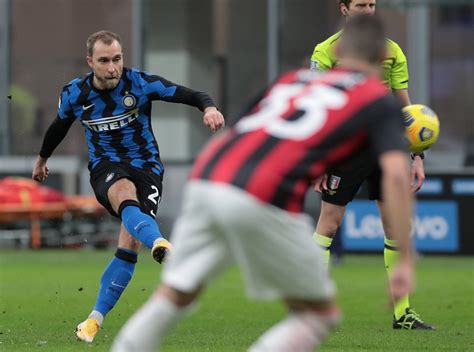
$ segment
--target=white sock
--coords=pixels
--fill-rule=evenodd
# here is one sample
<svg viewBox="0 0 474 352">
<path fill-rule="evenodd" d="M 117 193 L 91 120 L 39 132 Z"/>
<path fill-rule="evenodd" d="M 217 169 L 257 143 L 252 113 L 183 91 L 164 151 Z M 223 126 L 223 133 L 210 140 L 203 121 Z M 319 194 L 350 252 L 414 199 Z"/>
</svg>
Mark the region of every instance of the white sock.
<svg viewBox="0 0 474 352">
<path fill-rule="evenodd" d="M 340 318 L 339 314 L 335 314 L 330 316 L 325 316 L 312 312 L 307 311 L 290 314 L 286 319 L 275 325 L 266 332 L 250 347 L 249 352 L 301 352 L 314 351 L 315 347 L 320 345 L 331 329 L 336 326 Z"/>
<path fill-rule="evenodd" d="M 103 320 L 104 320 L 104 316 L 99 312 L 95 310 L 94 309 L 88 317 L 88 319 L 94 319 L 98 320 L 100 326 L 102 326 Z"/>
<path fill-rule="evenodd" d="M 112 352 L 141 352 L 156 351 L 158 347 L 162 344 L 163 340 L 170 330 L 190 311 L 191 307 L 180 308 L 163 296 L 153 296 L 126 322 L 115 339 L 112 348 Z"/>
</svg>

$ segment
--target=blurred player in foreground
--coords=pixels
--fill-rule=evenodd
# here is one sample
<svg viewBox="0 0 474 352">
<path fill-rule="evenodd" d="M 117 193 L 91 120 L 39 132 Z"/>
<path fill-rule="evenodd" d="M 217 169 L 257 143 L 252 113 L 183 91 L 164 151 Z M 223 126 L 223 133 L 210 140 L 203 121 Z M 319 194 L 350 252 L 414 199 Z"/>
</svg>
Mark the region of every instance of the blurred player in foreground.
<svg viewBox="0 0 474 352">
<path fill-rule="evenodd" d="M 98 200 L 112 215 L 120 218 L 122 222 L 118 242 L 118 249 L 102 275 L 100 288 L 94 308 L 88 318 L 77 327 L 77 337 L 87 342 L 92 342 L 101 325 L 106 314 L 113 308 L 132 278 L 141 242 L 151 249 L 153 258 L 161 263 L 171 246 L 162 236 L 155 218 L 161 197 L 164 168 L 151 126 L 151 105 L 153 100 L 187 104 L 204 111 L 203 122 L 214 131 L 224 125 L 224 119 L 209 96 L 171 82 L 159 76 L 123 67 L 123 55 L 120 37 L 113 32 L 102 31 L 92 34 L 87 41 L 87 63 L 93 72 L 82 78 L 76 78 L 66 85 L 61 92 L 57 117 L 46 132 L 41 150 L 33 171 L 33 179 L 42 182 L 48 175 L 47 160 L 64 137 L 75 120 L 79 120 L 84 128 L 89 150 L 89 166 L 92 187 Z"/>
<path fill-rule="evenodd" d="M 367 180 L 369 192 L 369 199 L 377 201 L 385 234 L 384 256 L 385 266 L 388 273 L 394 268 L 398 257 L 398 244 L 395 238 L 395 230 L 391 225 L 387 214 L 389 210 L 381 200 L 381 180 L 380 169 L 377 164 L 372 162 L 372 156 L 368 153 L 364 153 L 346 163 L 332 168 L 315 182 L 315 190 L 322 193 L 321 211 L 315 231 L 314 237 L 317 242 L 325 251 L 325 260 L 329 264 L 330 254 L 330 246 L 342 222 L 347 204 L 353 200 L 362 183 Z M 386 52 L 382 65 L 382 79 L 400 103 L 404 106 L 411 104 L 408 92 L 408 70 L 406 58 L 400 47 L 392 40 L 386 39 Z M 324 71 L 340 65 L 336 48 L 339 44 L 343 29 L 315 47 L 311 60 L 311 70 L 316 71 Z M 393 329 L 419 329 L 434 330 L 433 326 L 424 322 L 416 312 L 410 307 L 408 295 L 394 302 L 394 318 L 392 323 Z M 355 14 L 375 15 L 376 0 L 338 0 L 341 13 L 348 19 Z M 425 177 L 423 163 L 424 153 L 412 153 L 411 182 L 414 193 L 421 188 Z M 380 120 L 379 125 L 385 123 Z"/>
<path fill-rule="evenodd" d="M 335 289 L 323 262 L 323 253 L 311 237 L 311 222 L 302 212 L 304 196 L 312 181 L 325 171 L 326 167 L 349 157 L 366 148 L 371 150 L 383 169 L 383 186 L 390 217 L 399 236 L 401 258 L 391 277 L 391 292 L 396 298 L 406 294 L 413 286 L 413 258 L 410 240 L 411 197 L 400 107 L 379 79 L 380 62 L 385 52 L 385 38 L 382 22 L 376 18 L 360 16 L 347 23 L 348 29 L 341 41 L 341 66 L 336 70 L 319 75 L 307 70 L 292 71 L 281 76 L 262 98 L 235 126 L 211 141 L 198 158 L 193 168 L 185 194 L 183 209 L 173 232 L 174 247 L 162 275 L 162 283 L 155 294 L 126 324 L 115 340 L 112 351 L 151 351 L 162 343 L 165 336 L 187 313 L 191 304 L 210 280 L 234 263 L 242 270 L 249 297 L 257 299 L 282 299 L 290 311 L 288 316 L 261 336 L 250 348 L 251 352 L 270 351 L 313 351 L 339 321 L 340 313 L 335 301 Z"/>
</svg>

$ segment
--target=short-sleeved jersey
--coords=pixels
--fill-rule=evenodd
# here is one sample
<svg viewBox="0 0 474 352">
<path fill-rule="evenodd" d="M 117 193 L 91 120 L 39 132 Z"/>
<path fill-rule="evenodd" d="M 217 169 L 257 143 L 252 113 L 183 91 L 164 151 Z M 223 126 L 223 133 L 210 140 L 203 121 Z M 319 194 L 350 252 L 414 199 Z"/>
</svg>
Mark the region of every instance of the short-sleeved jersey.
<svg viewBox="0 0 474 352">
<path fill-rule="evenodd" d="M 284 75 L 266 91 L 263 99 L 230 129 L 213 139 L 199 156 L 191 173 L 191 178 L 229 184 L 239 187 L 262 201 L 292 212 L 302 212 L 304 196 L 312 181 L 322 174 L 326 169 L 367 148 L 373 151 L 375 157 L 388 150 L 405 150 L 401 110 L 387 88 L 376 77 L 368 77 L 361 73 L 337 69 L 326 73 L 317 73 L 306 70 L 293 71 Z"/>
<path fill-rule="evenodd" d="M 408 85 L 409 77 L 406 57 L 398 44 L 387 38 L 387 52 L 386 57 L 383 62 L 383 67 L 382 80 L 387 86 L 394 90 L 407 89 Z M 338 59 L 336 55 L 336 47 L 342 34 L 341 30 L 324 41 L 316 45 L 316 46 L 311 57 L 311 69 L 316 70 L 325 71 L 338 65 Z"/>
<path fill-rule="evenodd" d="M 87 141 L 90 161 L 88 166 L 91 170 L 102 160 L 126 163 L 134 167 L 148 170 L 157 174 L 163 174 L 163 165 L 161 161 L 158 145 L 153 134 L 151 123 L 152 100 L 161 100 L 172 101 L 178 87 L 185 89 L 161 77 L 133 69 L 124 68 L 121 79 L 116 87 L 111 90 L 97 90 L 92 83 L 93 77 L 92 73 L 82 78 L 75 79 L 65 86 L 61 92 L 58 110 L 58 118 L 64 121 L 79 120 L 83 125 Z"/>
</svg>

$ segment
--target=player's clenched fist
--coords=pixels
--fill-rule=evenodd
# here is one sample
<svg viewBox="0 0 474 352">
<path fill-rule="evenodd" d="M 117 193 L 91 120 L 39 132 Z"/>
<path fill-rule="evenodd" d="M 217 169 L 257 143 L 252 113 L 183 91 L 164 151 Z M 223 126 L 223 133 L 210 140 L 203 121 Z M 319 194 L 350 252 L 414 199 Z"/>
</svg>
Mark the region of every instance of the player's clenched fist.
<svg viewBox="0 0 474 352">
<path fill-rule="evenodd" d="M 203 121 L 205 125 L 209 127 L 213 132 L 217 131 L 225 125 L 225 121 L 223 115 L 214 107 L 209 107 L 204 110 L 204 112 Z"/>
<path fill-rule="evenodd" d="M 47 178 L 49 174 L 49 170 L 47 166 L 46 165 L 46 159 L 39 156 L 36 162 L 33 170 L 32 177 L 35 181 L 42 182 Z"/>
</svg>

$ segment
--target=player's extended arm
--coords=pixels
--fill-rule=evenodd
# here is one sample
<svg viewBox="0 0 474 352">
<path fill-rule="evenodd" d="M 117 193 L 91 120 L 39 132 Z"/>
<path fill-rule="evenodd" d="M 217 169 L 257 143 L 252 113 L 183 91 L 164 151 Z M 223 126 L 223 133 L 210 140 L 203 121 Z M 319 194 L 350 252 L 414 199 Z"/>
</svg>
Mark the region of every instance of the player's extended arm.
<svg viewBox="0 0 474 352">
<path fill-rule="evenodd" d="M 47 160 L 52 154 L 55 149 L 65 137 L 69 129 L 74 121 L 74 119 L 62 119 L 56 118 L 49 127 L 44 137 L 41 149 L 38 157 L 35 163 L 32 174 L 32 178 L 38 182 L 42 182 L 48 177 L 49 171 L 47 165 Z"/>
<path fill-rule="evenodd" d="M 411 181 L 412 191 L 416 192 L 421 189 L 422 186 L 425 179 L 424 165 L 423 160 L 419 155 L 414 155 L 410 173 L 411 177 Z M 399 102 L 404 106 L 410 105 L 411 103 L 407 89 L 393 89 L 392 92 Z"/>
<path fill-rule="evenodd" d="M 204 124 L 210 128 L 214 132 L 224 126 L 225 122 L 223 115 L 218 110 L 212 99 L 208 94 L 178 85 L 159 76 L 153 76 L 153 79 L 161 82 L 163 84 L 159 87 L 165 88 L 158 91 L 159 99 L 161 100 L 173 103 L 180 103 L 196 107 L 200 110 L 204 112 L 203 119 Z"/>
<path fill-rule="evenodd" d="M 410 190 L 408 171 L 408 165 L 405 154 L 402 151 L 396 150 L 384 152 L 379 158 L 379 161 L 382 172 L 382 190 L 384 205 L 387 210 L 389 223 L 394 235 L 396 234 L 397 246 L 399 248 L 400 258 L 399 263 L 393 272 L 390 278 L 391 284 L 391 294 L 395 301 L 407 294 L 414 288 L 414 277 L 413 268 L 414 264 L 413 255 L 413 250 L 410 239 L 412 210 L 412 196 Z"/>
<path fill-rule="evenodd" d="M 219 112 L 210 96 L 204 92 L 196 91 L 186 87 L 177 85 L 175 94 L 171 97 L 167 97 L 163 98 L 163 100 L 185 104 L 197 107 L 199 109 L 204 112 L 203 119 L 204 124 L 210 128 L 214 132 L 223 127 L 225 122 L 223 115 Z"/>
<path fill-rule="evenodd" d="M 405 151 L 403 118 L 400 106 L 391 95 L 386 95 L 367 107 L 361 116 L 366 117 L 370 146 L 376 155 L 381 169 L 382 181 L 382 199 L 387 215 L 387 222 L 396 240 L 400 255 L 399 263 L 394 269 L 390 277 L 390 288 L 392 297 L 395 301 L 412 290 L 413 286 L 413 251 L 410 240 L 412 212 L 412 200 L 413 196 L 410 191 L 409 174 L 407 156 Z M 376 124 L 381 118 L 385 118 L 383 124 Z"/>
</svg>

